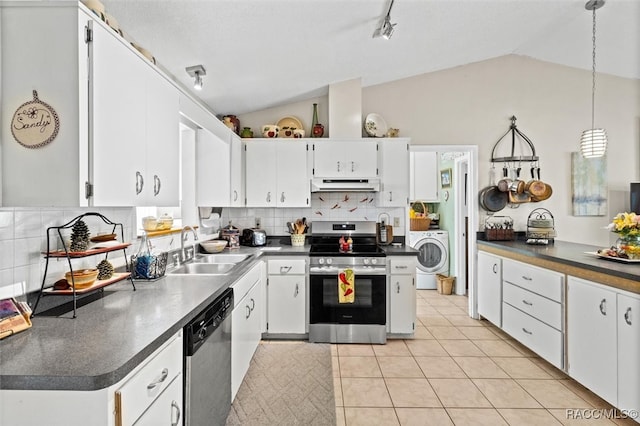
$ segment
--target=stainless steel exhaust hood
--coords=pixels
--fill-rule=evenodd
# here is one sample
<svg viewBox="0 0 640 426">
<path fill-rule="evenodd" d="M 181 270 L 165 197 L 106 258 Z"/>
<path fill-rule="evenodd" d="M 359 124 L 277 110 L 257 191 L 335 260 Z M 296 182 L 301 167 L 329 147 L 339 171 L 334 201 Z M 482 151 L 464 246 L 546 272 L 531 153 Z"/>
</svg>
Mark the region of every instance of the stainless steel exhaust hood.
<svg viewBox="0 0 640 426">
<path fill-rule="evenodd" d="M 376 178 L 363 179 L 359 179 L 313 178 L 311 182 L 311 192 L 378 192 L 380 189 L 380 179 Z"/>
</svg>

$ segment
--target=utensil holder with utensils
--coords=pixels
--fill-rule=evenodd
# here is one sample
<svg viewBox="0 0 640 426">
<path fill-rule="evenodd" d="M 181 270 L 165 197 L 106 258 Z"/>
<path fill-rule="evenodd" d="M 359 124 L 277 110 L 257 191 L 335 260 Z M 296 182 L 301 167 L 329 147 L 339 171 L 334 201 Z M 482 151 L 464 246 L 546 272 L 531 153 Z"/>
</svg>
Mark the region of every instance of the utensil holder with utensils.
<svg viewBox="0 0 640 426">
<path fill-rule="evenodd" d="M 304 234 L 291 234 L 291 245 L 294 246 L 304 246 L 305 242 L 305 239 L 306 235 Z"/>
</svg>

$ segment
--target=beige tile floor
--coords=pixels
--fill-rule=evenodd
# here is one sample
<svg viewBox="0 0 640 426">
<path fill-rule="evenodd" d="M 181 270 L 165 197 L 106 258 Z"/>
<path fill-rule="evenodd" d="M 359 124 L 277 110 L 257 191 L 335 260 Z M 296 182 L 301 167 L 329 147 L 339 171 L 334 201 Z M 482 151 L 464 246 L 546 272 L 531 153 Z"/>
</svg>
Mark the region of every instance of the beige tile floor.
<svg viewBox="0 0 640 426">
<path fill-rule="evenodd" d="M 473 320 L 466 315 L 468 300 L 463 296 L 443 296 L 432 290 L 419 290 L 417 300 L 417 327 L 414 340 L 389 340 L 386 345 L 332 345 L 332 357 L 336 408 L 338 425 L 492 425 L 639 425 L 628 419 L 569 419 L 566 409 L 607 409 L 611 406 L 488 322 Z M 592 411 L 582 411 L 587 417 Z"/>
</svg>

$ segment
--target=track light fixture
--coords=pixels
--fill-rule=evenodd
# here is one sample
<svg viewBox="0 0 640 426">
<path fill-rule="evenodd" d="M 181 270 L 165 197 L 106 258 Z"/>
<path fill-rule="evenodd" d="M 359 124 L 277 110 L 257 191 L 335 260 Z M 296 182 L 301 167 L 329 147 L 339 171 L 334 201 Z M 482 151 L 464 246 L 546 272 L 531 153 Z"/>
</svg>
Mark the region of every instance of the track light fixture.
<svg viewBox="0 0 640 426">
<path fill-rule="evenodd" d="M 390 13 L 394 3 L 394 0 L 391 0 L 389 8 L 381 26 L 374 31 L 373 38 L 381 37 L 387 40 L 390 39 L 394 31 L 395 23 L 392 24 L 390 18 Z"/>
<path fill-rule="evenodd" d="M 194 89 L 198 90 L 202 90 L 203 84 L 203 80 L 201 76 L 206 75 L 206 71 L 202 65 L 191 66 L 186 68 L 186 72 L 192 77 L 194 77 Z"/>
<path fill-rule="evenodd" d="M 590 0 L 585 4 L 585 9 L 592 11 L 592 76 L 591 109 L 591 128 L 582 132 L 580 147 L 583 157 L 588 158 L 595 158 L 604 156 L 607 148 L 607 136 L 605 128 L 595 128 L 595 101 L 596 79 L 596 10 L 605 5 L 605 0 Z"/>
</svg>

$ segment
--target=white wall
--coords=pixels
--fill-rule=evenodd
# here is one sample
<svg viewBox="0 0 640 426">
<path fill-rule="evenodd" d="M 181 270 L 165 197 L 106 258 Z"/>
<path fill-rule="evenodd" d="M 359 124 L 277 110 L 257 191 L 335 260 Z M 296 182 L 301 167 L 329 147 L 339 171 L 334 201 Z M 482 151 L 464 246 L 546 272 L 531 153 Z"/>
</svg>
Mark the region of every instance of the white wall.
<svg viewBox="0 0 640 426">
<path fill-rule="evenodd" d="M 535 207 L 545 207 L 553 213 L 559 240 L 606 246 L 616 239 L 604 228 L 615 214 L 628 208 L 628 182 L 640 180 L 640 80 L 625 79 L 601 74 L 597 75 L 596 126 L 606 127 L 609 137 L 608 166 L 609 190 L 609 215 L 604 217 L 575 217 L 571 215 L 571 152 L 577 151 L 581 132 L 591 125 L 591 72 L 553 64 L 515 55 L 509 55 L 481 62 L 364 88 L 362 96 L 362 117 L 372 112 L 381 113 L 389 126 L 400 128 L 400 136 L 412 138 L 412 144 L 452 145 L 457 144 L 479 145 L 479 174 L 481 187 L 490 184 L 490 161 L 492 147 L 508 129 L 510 116 L 516 115 L 518 128 L 532 140 L 539 156 L 543 179 L 553 186 L 553 196 L 545 202 L 523 205 L 517 209 L 508 209 L 497 214 L 507 214 L 515 219 L 517 230 L 526 230 L 526 217 Z M 311 105 L 313 100 L 257 112 L 240 117 L 243 126 L 277 120 L 286 115 L 295 115 L 302 118 L 306 126 L 310 125 Z M 479 223 L 483 223 L 486 216 L 482 210 Z"/>
</svg>

